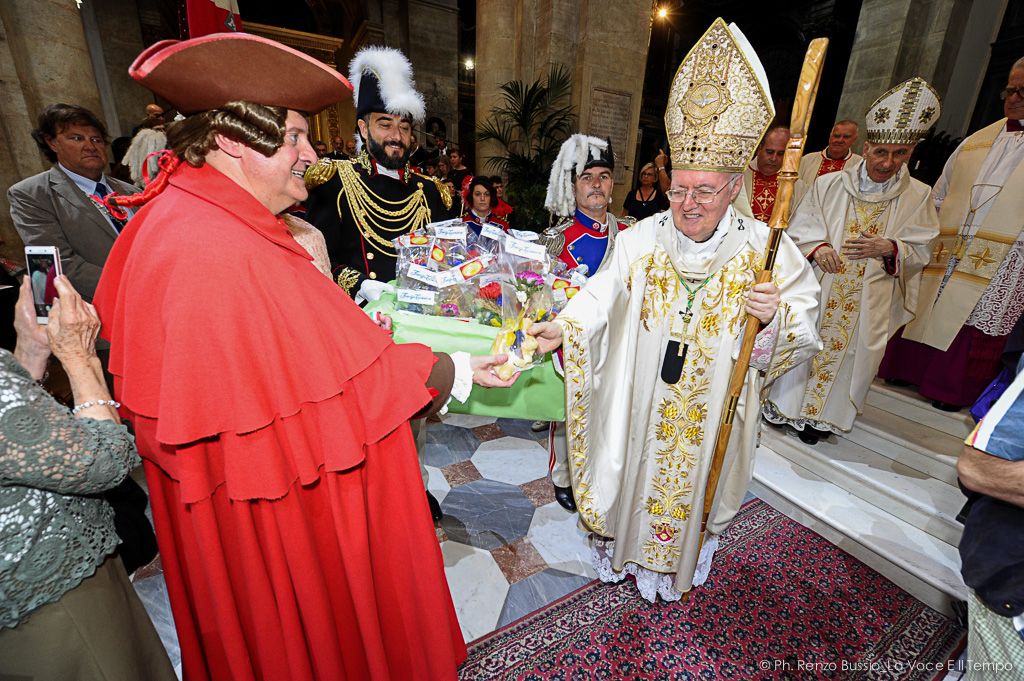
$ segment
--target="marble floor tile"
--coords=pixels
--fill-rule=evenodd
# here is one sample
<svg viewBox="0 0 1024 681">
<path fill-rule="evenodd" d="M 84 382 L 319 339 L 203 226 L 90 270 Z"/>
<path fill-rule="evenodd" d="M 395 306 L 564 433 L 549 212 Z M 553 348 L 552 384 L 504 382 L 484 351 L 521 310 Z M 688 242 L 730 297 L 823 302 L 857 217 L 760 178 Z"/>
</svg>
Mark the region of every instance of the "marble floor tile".
<svg viewBox="0 0 1024 681">
<path fill-rule="evenodd" d="M 431 466 L 425 466 L 428 474 L 427 489 L 439 502 L 442 502 L 452 487 L 441 469 Z"/>
<path fill-rule="evenodd" d="M 471 459 L 446 466 L 440 470 L 451 487 L 460 486 L 479 479 L 483 477 Z"/>
<path fill-rule="evenodd" d="M 555 502 L 554 486 L 548 477 L 543 477 L 526 483 L 520 484 L 520 488 L 537 508 Z"/>
<path fill-rule="evenodd" d="M 577 514 L 565 511 L 556 501 L 535 510 L 528 536 L 533 545 L 544 558 L 550 567 L 566 572 L 591 578 L 597 577 L 590 563 L 590 549 L 586 532 L 579 528 Z"/>
<path fill-rule="evenodd" d="M 469 459 L 480 444 L 479 440 L 474 436 L 471 430 L 445 424 L 427 424 L 426 443 L 421 454 L 425 465 L 441 468 L 448 465 Z"/>
<path fill-rule="evenodd" d="M 495 630 L 503 606 L 509 585 L 490 552 L 460 543 L 449 541 L 441 545 L 447 579 L 464 639 L 468 642 Z"/>
<path fill-rule="evenodd" d="M 547 565 L 543 558 L 532 545 L 527 538 L 523 538 L 492 550 L 491 553 L 499 567 L 509 583 L 513 584 L 522 580 L 545 569 Z"/>
<path fill-rule="evenodd" d="M 441 506 L 446 516 L 440 522 L 451 540 L 490 550 L 509 543 L 525 536 L 529 528 L 534 511 L 534 506 L 518 487 L 491 480 L 478 480 L 453 488 Z"/>
<path fill-rule="evenodd" d="M 546 444 L 548 437 L 548 432 L 544 431 L 540 433 L 536 433 L 531 430 L 532 421 L 513 419 L 498 419 L 496 423 L 507 435 L 540 442 L 542 441 Z"/>
<path fill-rule="evenodd" d="M 473 429 L 483 426 L 492 425 L 497 421 L 497 417 L 492 417 L 462 414 L 454 414 L 450 413 L 441 417 L 441 420 L 444 424 L 462 428 Z"/>
<path fill-rule="evenodd" d="M 480 426 L 472 429 L 473 434 L 482 442 L 498 439 L 506 436 L 503 430 L 496 424 L 490 424 L 488 425 Z"/>
<path fill-rule="evenodd" d="M 591 578 L 569 573 L 554 569 L 546 569 L 510 586 L 496 628 L 503 627 L 528 614 L 546 606 L 573 591 L 589 583 Z"/>
<path fill-rule="evenodd" d="M 548 475 L 549 453 L 535 441 L 514 437 L 505 437 L 482 443 L 472 457 L 472 461 L 485 479 L 494 480 L 514 485 L 519 485 Z"/>
<path fill-rule="evenodd" d="M 144 606 L 167 652 L 173 667 L 180 670 L 181 656 L 179 644 L 168 597 L 165 579 L 162 573 L 133 582 L 133 586 Z"/>
</svg>

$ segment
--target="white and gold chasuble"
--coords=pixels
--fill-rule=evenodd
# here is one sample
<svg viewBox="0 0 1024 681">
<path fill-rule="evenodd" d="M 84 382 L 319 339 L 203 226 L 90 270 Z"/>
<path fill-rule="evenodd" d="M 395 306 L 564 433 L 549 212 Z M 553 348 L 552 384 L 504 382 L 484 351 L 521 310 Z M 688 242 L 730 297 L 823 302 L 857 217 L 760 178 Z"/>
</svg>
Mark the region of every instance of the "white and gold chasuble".
<svg viewBox="0 0 1024 681">
<path fill-rule="evenodd" d="M 935 189 L 943 189 L 939 212 L 940 234 L 923 275 L 922 297 L 918 302 L 917 317 L 904 332 L 903 337 L 946 351 L 963 325 L 969 322 L 991 336 L 1009 332 L 1016 318 L 1013 314 L 1004 319 L 999 305 L 990 305 L 992 313 L 975 307 L 992 293 L 997 298 L 1020 295 L 1013 284 L 1019 282 L 1020 240 L 1024 234 L 1024 195 L 1019 188 L 1024 185 L 1024 164 L 1018 160 L 1024 155 L 1020 134 L 1002 135 L 1006 122 L 1004 118 L 966 138 L 950 158 Z M 994 150 L 998 156 L 989 157 Z"/>
<path fill-rule="evenodd" d="M 896 242 L 899 258 L 895 277 L 886 272 L 881 259 L 847 260 L 843 255 L 841 270 L 835 274 L 819 273 L 821 286 L 820 335 L 824 347 L 812 359 L 773 384 L 764 412 L 772 422 L 786 422 L 801 430 L 806 426 L 840 433 L 851 430 L 884 355 L 887 342 L 901 326 L 913 318 L 923 269 L 931 254 L 931 244 L 938 234 L 938 219 L 932 203 L 929 188 L 903 170 L 889 189 L 870 193 L 861 191 L 859 183 L 860 162 L 841 171 L 819 177 L 797 210 L 787 232 L 805 256 L 826 242 L 839 252 L 844 242 L 861 234 L 881 235 Z"/>
<path fill-rule="evenodd" d="M 686 255 L 669 211 L 652 216 L 619 235 L 611 263 L 588 282 L 557 319 L 564 332 L 563 348 L 567 406 L 567 438 L 573 487 L 582 522 L 597 535 L 615 540 L 612 568 L 620 573 L 628 562 L 657 573 L 674 573 L 674 588 L 683 593 L 691 588 L 697 559 L 704 486 L 745 316 L 745 299 L 762 264 L 768 226 L 729 210 L 719 227 L 718 246 L 700 260 Z M 808 358 L 820 347 L 816 332 L 818 285 L 808 264 L 791 241 L 783 236 L 773 279 L 781 290 L 782 303 L 773 322 L 765 373 L 752 366 L 740 403 L 711 518 L 708 540 L 725 530 L 739 508 L 752 475 L 753 456 L 760 425 L 760 397 L 763 384 Z M 671 386 L 660 378 L 667 345 L 672 338 L 688 345 L 681 375 Z M 683 279 L 695 294 L 687 316 L 688 294 Z"/>
</svg>

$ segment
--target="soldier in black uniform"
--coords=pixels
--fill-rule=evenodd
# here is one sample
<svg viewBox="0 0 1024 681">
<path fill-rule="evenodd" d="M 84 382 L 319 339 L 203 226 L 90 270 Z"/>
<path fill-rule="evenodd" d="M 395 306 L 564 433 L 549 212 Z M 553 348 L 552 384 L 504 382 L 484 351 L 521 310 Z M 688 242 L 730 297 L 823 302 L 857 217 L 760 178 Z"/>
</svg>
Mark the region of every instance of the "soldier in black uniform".
<svg viewBox="0 0 1024 681">
<path fill-rule="evenodd" d="M 322 159 L 307 170 L 307 220 L 320 229 L 324 235 L 334 276 L 338 284 L 357 299 L 375 299 L 396 274 L 396 255 L 393 239 L 435 221 L 456 217 L 451 196 L 437 180 L 411 170 L 409 163 L 413 123 L 424 118 L 424 99 L 415 89 L 410 65 L 401 53 L 393 49 L 375 47 L 361 50 L 351 62 L 349 79 L 354 89 L 360 150 L 355 159 L 346 161 Z M 385 100 L 381 90 L 392 95 Z"/>
</svg>

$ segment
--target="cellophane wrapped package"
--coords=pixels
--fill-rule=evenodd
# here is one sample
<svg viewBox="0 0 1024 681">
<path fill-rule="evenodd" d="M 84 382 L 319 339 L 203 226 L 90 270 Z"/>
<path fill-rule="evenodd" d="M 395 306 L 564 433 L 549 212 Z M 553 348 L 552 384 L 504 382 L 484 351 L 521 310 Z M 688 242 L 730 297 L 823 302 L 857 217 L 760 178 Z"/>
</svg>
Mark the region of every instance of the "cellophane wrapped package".
<svg viewBox="0 0 1024 681">
<path fill-rule="evenodd" d="M 508 362 L 495 370 L 499 376 L 506 379 L 516 372 L 531 368 L 541 363 L 544 358 L 537 351 L 538 345 L 537 340 L 526 332 L 533 323 L 552 320 L 552 292 L 545 279 L 551 272 L 552 261 L 543 245 L 519 236 L 527 236 L 516 232 L 505 237 L 500 258 L 503 277 L 501 285 L 502 326 L 491 348 L 494 354 L 508 353 Z"/>
</svg>

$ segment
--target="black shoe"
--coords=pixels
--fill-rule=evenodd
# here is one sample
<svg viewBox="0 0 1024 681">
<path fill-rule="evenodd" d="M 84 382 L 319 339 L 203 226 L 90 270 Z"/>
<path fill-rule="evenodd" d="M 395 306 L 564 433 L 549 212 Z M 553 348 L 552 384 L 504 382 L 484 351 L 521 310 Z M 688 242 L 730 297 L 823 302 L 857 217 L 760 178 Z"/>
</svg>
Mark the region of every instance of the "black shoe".
<svg viewBox="0 0 1024 681">
<path fill-rule="evenodd" d="M 952 404 L 944 402 L 937 400 L 932 401 L 932 406 L 937 409 L 946 412 L 950 412 L 952 413 L 959 412 L 963 407 Z"/>
<path fill-rule="evenodd" d="M 909 387 L 913 385 L 910 381 L 894 378 L 889 379 L 885 379 L 885 384 L 896 387 Z"/>
<path fill-rule="evenodd" d="M 816 431 L 810 428 L 806 428 L 803 430 L 798 432 L 798 438 L 803 442 L 810 445 L 816 445 L 820 439 Z"/>
<path fill-rule="evenodd" d="M 570 487 L 560 487 L 553 484 L 556 501 L 566 510 L 572 512 L 577 512 L 577 507 Z"/>
<path fill-rule="evenodd" d="M 435 522 L 440 521 L 443 517 L 443 513 L 440 505 L 437 499 L 427 490 L 426 494 L 431 513 L 432 518 Z"/>
<path fill-rule="evenodd" d="M 830 431 L 814 428 L 806 425 L 802 431 L 798 431 L 798 436 L 801 441 L 807 444 L 814 445 L 820 440 L 827 439 L 830 434 Z"/>
</svg>

